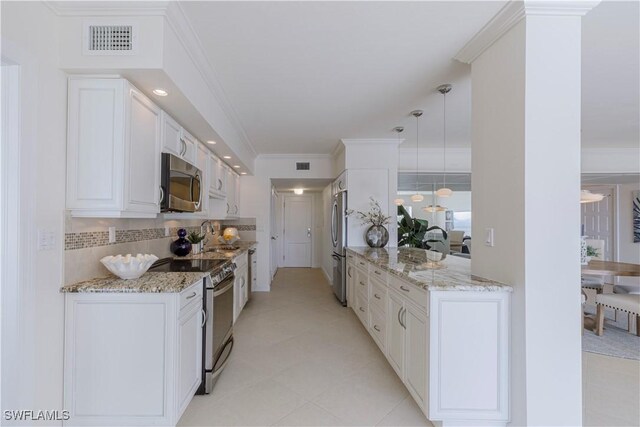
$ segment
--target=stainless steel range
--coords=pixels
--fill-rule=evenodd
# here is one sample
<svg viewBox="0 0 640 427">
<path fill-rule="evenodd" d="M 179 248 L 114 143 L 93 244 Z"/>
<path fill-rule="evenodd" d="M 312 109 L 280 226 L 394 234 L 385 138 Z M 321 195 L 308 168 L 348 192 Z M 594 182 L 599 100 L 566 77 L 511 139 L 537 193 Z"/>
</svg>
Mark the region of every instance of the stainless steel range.
<svg viewBox="0 0 640 427">
<path fill-rule="evenodd" d="M 187 260 L 165 258 L 154 263 L 150 270 L 157 271 L 182 272 L 192 271 L 210 273 L 204 280 L 205 293 L 203 299 L 203 308 L 205 312 L 205 321 L 203 329 L 203 361 L 202 382 L 196 394 L 209 394 L 227 362 L 233 347 L 233 336 L 232 332 L 233 318 L 233 291 L 235 264 L 226 260 L 203 259 Z"/>
</svg>

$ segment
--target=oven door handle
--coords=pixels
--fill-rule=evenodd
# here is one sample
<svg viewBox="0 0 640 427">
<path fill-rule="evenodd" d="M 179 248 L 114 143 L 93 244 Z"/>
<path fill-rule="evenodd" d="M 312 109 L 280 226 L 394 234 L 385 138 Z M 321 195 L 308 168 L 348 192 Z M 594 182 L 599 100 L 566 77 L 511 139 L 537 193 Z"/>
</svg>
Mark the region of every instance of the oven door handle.
<svg viewBox="0 0 640 427">
<path fill-rule="evenodd" d="M 230 284 L 226 286 L 222 289 L 218 291 L 214 291 L 214 295 L 213 293 L 214 298 L 224 293 L 233 287 L 234 283 L 232 281 Z"/>
</svg>

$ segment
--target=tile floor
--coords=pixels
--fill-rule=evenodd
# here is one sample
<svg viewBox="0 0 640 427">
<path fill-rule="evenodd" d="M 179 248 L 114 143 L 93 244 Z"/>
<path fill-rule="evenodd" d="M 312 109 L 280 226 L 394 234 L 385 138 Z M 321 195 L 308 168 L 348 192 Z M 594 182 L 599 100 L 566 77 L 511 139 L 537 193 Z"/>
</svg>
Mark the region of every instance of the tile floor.
<svg viewBox="0 0 640 427">
<path fill-rule="evenodd" d="M 288 426 L 334 426 L 349 425 L 372 426 L 431 426 L 353 312 L 338 305 L 320 269 L 279 269 L 270 293 L 254 293 L 234 327 L 235 346 L 230 361 L 211 394 L 206 396 L 195 396 L 178 424 L 184 426 L 234 426 L 265 425 Z M 607 357 L 584 353 L 585 377 L 585 425 L 638 425 L 637 401 L 638 371 L 640 364 Z"/>
</svg>

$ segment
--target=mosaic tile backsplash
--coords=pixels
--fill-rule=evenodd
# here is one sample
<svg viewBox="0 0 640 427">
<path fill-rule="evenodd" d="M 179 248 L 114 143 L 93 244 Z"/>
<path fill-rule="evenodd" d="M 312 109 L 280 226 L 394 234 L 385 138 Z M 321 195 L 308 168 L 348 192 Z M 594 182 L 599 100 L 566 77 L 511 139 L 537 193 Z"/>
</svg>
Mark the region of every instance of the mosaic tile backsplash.
<svg viewBox="0 0 640 427">
<path fill-rule="evenodd" d="M 165 228 L 146 228 L 143 229 L 116 230 L 116 241 L 113 243 L 109 243 L 109 235 L 108 231 L 95 231 L 72 233 L 65 233 L 65 250 L 72 250 L 96 247 L 114 245 L 123 243 L 138 242 L 165 238 Z M 231 226 L 235 227 L 240 231 L 256 231 L 256 225 L 233 225 L 224 223 L 220 225 L 222 230 Z M 195 231 L 200 232 L 200 227 L 196 226 L 186 227 L 174 227 L 170 228 L 170 236 L 176 236 L 178 228 L 185 228 L 188 232 Z"/>
</svg>

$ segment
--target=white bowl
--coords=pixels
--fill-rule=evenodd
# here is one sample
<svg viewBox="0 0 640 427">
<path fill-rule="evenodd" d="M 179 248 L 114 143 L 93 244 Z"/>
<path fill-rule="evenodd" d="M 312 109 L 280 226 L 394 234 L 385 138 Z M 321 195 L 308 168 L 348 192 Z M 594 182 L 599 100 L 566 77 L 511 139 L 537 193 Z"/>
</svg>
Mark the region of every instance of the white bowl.
<svg viewBox="0 0 640 427">
<path fill-rule="evenodd" d="M 130 254 L 125 255 L 107 256 L 99 261 L 112 273 L 122 279 L 136 279 L 142 276 L 158 258 L 157 256 L 150 254 L 137 254 L 135 257 Z"/>
</svg>

